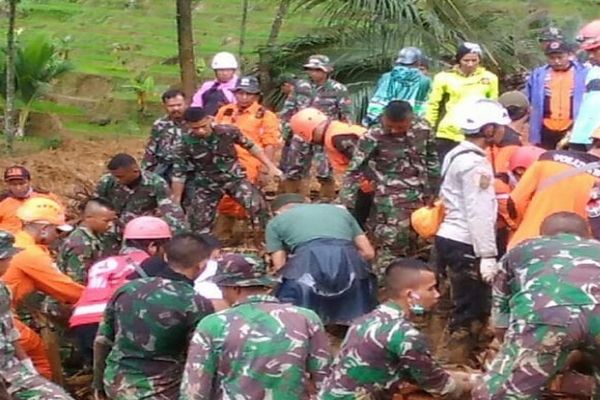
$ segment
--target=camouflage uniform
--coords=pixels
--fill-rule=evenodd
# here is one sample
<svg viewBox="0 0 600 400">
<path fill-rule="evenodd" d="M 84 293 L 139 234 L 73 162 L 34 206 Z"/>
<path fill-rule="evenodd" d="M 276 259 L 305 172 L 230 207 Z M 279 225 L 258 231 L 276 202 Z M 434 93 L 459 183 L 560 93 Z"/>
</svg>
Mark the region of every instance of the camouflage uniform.
<svg viewBox="0 0 600 400">
<path fill-rule="evenodd" d="M 78 283 L 85 285 L 87 282 L 87 271 L 97 260 L 113 254 L 107 250 L 106 245 L 101 239 L 88 228 L 83 226 L 77 226 L 62 243 L 59 249 L 57 265 L 61 271 L 69 276 Z"/>
<path fill-rule="evenodd" d="M 17 357 L 14 344 L 19 338 L 19 333 L 13 325 L 13 318 L 11 310 L 11 295 L 4 283 L 0 282 L 0 376 L 4 382 L 7 391 L 11 398 L 17 400 L 56 400 L 73 399 L 59 387 L 33 372 L 20 361 Z M 5 231 L 0 231 L 0 259 L 5 259 L 11 257 L 18 251 L 13 247 L 14 237 Z"/>
<path fill-rule="evenodd" d="M 156 173 L 162 177 L 168 182 L 170 182 L 174 151 L 177 147 L 182 135 L 181 124 L 171 119 L 166 115 L 155 121 L 151 129 L 151 134 L 147 144 L 141 166 L 143 170 Z"/>
<path fill-rule="evenodd" d="M 131 220 L 137 217 L 147 215 L 158 216 L 164 218 L 165 220 L 176 233 L 185 230 L 184 217 L 183 211 L 180 206 L 174 203 L 170 197 L 170 190 L 165 180 L 155 173 L 147 172 L 141 172 L 141 181 L 133 188 L 119 184 L 116 179 L 109 174 L 104 175 L 100 180 L 96 189 L 97 196 L 109 201 L 117 213 L 120 221 L 123 226 Z"/>
<path fill-rule="evenodd" d="M 388 302 L 381 305 L 375 310 L 357 320 L 348 332 L 320 394 L 319 398 L 324 400 L 347 399 L 391 398 L 403 384 L 408 382 L 415 383 L 424 390 L 435 395 L 446 395 L 457 391 L 457 385 L 453 378 L 432 359 L 426 337 L 417 330 L 406 318 L 401 308 L 396 303 Z"/>
<path fill-rule="evenodd" d="M 566 234 L 537 238 L 524 242 L 507 253 L 501 262 L 501 267 L 493 282 L 493 314 L 496 327 L 508 327 L 504 343 L 484 378 L 484 383 L 475 390 L 473 399 L 538 399 L 545 384 L 549 383 L 553 376 L 563 369 L 568 354 L 575 348 L 590 351 L 596 361 L 600 352 L 600 259 L 600 243 Z M 596 370 L 597 382 L 600 377 Z"/>
<path fill-rule="evenodd" d="M 189 341 L 194 328 L 203 317 L 214 311 L 210 302 L 196 294 L 192 286 L 185 282 L 156 278 L 143 278 L 131 281 L 117 290 L 107 307 L 95 341 L 95 347 L 111 349 L 106 359 L 106 369 L 101 368 L 102 362 L 95 353 L 94 388 L 101 391 L 103 383 L 108 398 L 115 400 L 128 400 L 149 399 L 172 400 L 178 397 L 180 381 Z"/>
<path fill-rule="evenodd" d="M 410 227 L 410 214 L 424 204 L 425 197 L 434 194 L 439 174 L 439 166 L 431 129 L 423 119 L 416 119 L 411 129 L 404 135 L 399 136 L 388 134 L 381 125 L 374 126 L 360 139 L 346 173 L 340 193 L 341 202 L 349 208 L 353 208 L 360 185 L 365 175 L 373 179 L 376 185 L 374 201 L 375 209 L 374 235 L 378 248 L 378 265 L 380 270 L 376 273 L 381 276 L 381 269 L 393 258 L 404 256 L 414 256 L 417 249 L 417 235 Z"/>
<path fill-rule="evenodd" d="M 274 297 L 265 294 L 249 296 L 228 309 L 205 318 L 198 325 L 191 342 L 181 388 L 181 400 L 220 399 L 275 399 L 290 400 L 307 398 L 308 386 L 307 374 L 311 374 L 313 383 L 319 388 L 327 374 L 330 361 L 329 341 L 319 318 L 312 311 L 287 304 L 282 304 Z M 227 254 L 219 262 L 219 270 L 213 280 L 219 286 L 272 286 L 277 282 L 266 275 L 264 263 L 257 259 L 236 254 Z"/>
<path fill-rule="evenodd" d="M 194 194 L 189 205 L 186 209 L 190 229 L 195 232 L 204 233 L 209 232 L 214 223 L 218 203 L 226 193 L 244 207 L 257 227 L 263 230 L 268 218 L 268 214 L 266 200 L 260 191 L 246 179 L 245 172 L 241 166 L 234 146 L 236 144 L 251 152 L 259 148 L 252 141 L 242 134 L 238 128 L 232 125 L 213 125 L 213 132 L 208 137 L 200 138 L 189 135 L 184 135 L 181 144 L 176 151 L 172 177 L 174 181 L 183 182 L 189 174 L 191 167 L 193 183 Z"/>
</svg>

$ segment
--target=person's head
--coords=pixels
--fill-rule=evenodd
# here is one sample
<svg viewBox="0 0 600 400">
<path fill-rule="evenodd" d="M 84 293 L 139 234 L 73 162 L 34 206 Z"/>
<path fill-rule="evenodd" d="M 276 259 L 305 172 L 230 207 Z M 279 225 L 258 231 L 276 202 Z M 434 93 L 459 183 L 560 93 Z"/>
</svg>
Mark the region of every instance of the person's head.
<svg viewBox="0 0 600 400">
<path fill-rule="evenodd" d="M 498 101 L 507 111 L 510 119 L 514 122 L 523 120 L 529 117 L 530 108 L 530 104 L 528 99 L 526 95 L 519 91 L 510 91 L 504 93 L 499 97 Z"/>
<path fill-rule="evenodd" d="M 212 60 L 211 67 L 214 70 L 216 79 L 221 83 L 225 83 L 229 81 L 235 77 L 235 73 L 239 66 L 237 60 L 234 55 L 228 52 L 219 52 L 214 56 Z"/>
<path fill-rule="evenodd" d="M 585 25 L 579 32 L 577 39 L 581 49 L 586 51 L 588 54 L 590 62 L 595 65 L 600 65 L 600 18 Z"/>
<path fill-rule="evenodd" d="M 141 176 L 141 171 L 137 162 L 133 156 L 125 153 L 119 153 L 112 158 L 107 165 L 107 168 L 112 176 L 115 178 L 120 185 L 127 186 L 132 184 L 138 180 Z"/>
<path fill-rule="evenodd" d="M 546 150 L 536 146 L 527 145 L 529 146 L 522 146 L 516 149 L 509 159 L 509 169 L 512 174 L 516 180 L 520 180 L 520 179 L 528 168 L 536 161 L 539 159 L 539 158 Z"/>
<path fill-rule="evenodd" d="M 570 51 L 571 51 L 570 46 L 566 43 L 562 41 L 553 41 L 548 43 L 545 50 L 545 54 L 547 58 L 548 65 L 555 71 L 562 71 L 566 70 L 572 65 L 570 60 L 571 56 Z"/>
<path fill-rule="evenodd" d="M 214 236 L 208 233 L 203 233 L 198 235 L 205 243 L 208 247 L 210 252 L 210 260 L 216 260 L 220 256 L 221 252 L 223 246 L 220 240 Z"/>
<path fill-rule="evenodd" d="M 312 81 L 317 84 L 321 84 L 325 82 L 333 71 L 333 67 L 330 60 L 328 56 L 322 55 L 311 55 L 304 67 L 304 68 L 307 73 Z"/>
<path fill-rule="evenodd" d="M 19 166 L 11 166 L 5 170 L 4 177 L 4 181 L 7 188 L 11 195 L 17 198 L 27 198 L 30 194 L 32 190 L 31 185 L 31 176 L 29 172 L 25 167 Z"/>
<path fill-rule="evenodd" d="M 271 209 L 274 215 L 278 215 L 293 207 L 294 205 L 301 204 L 306 202 L 306 198 L 302 195 L 297 193 L 285 193 L 279 195 L 275 197 L 271 203 Z"/>
<path fill-rule="evenodd" d="M 297 78 L 296 75 L 292 74 L 284 74 L 279 77 L 278 82 L 280 89 L 280 90 L 284 95 L 288 96 L 292 94 L 294 92 L 295 88 L 295 83 Z"/>
<path fill-rule="evenodd" d="M 483 53 L 481 48 L 479 44 L 467 42 L 464 42 L 458 47 L 456 55 L 456 61 L 462 73 L 468 76 L 474 73 L 479 66 L 481 62 L 481 58 Z"/>
<path fill-rule="evenodd" d="M 557 212 L 545 218 L 540 227 L 540 234 L 543 236 L 552 236 L 560 234 L 570 234 L 585 238 L 591 237 L 591 231 L 587 220 L 576 213 L 568 212 Z"/>
<path fill-rule="evenodd" d="M 466 102 L 460 105 L 461 127 L 466 139 L 472 141 L 480 141 L 483 148 L 495 144 L 499 144 L 503 139 L 505 131 L 505 126 L 511 122 L 507 111 L 501 104 L 496 101 L 487 99 L 480 99 L 473 102 Z"/>
<path fill-rule="evenodd" d="M 290 120 L 290 128 L 293 134 L 296 135 L 308 143 L 314 143 L 316 138 L 315 132 L 319 127 L 324 128 L 324 126 L 328 124 L 329 118 L 321 111 L 315 108 L 310 107 L 308 108 L 304 108 L 293 115 Z M 322 143 L 322 135 L 320 135 L 320 143 Z"/>
<path fill-rule="evenodd" d="M 191 135 L 202 138 L 207 136 L 212 133 L 212 118 L 203 108 L 199 107 L 189 107 L 184 113 L 184 118 L 185 124 Z"/>
<path fill-rule="evenodd" d="M 271 290 L 278 282 L 278 280 L 268 275 L 264 260 L 252 255 L 242 254 L 228 253 L 221 256 L 218 261 L 218 269 L 212 280 L 222 291 L 224 300 L 231 305 L 236 303 L 252 293 L 265 293 Z"/>
<path fill-rule="evenodd" d="M 15 255 L 22 250 L 14 246 L 15 239 L 14 239 L 13 235 L 8 232 L 0 230 L 0 277 L 2 277 L 6 272 L 9 266 L 10 262 L 14 255 Z"/>
<path fill-rule="evenodd" d="M 69 232 L 74 228 L 66 223 L 64 208 L 54 200 L 43 197 L 32 197 L 24 202 L 18 209 L 16 215 L 22 221 L 23 229 L 29 233 L 34 239 L 37 244 L 46 245 L 50 245 L 56 241 L 62 233 Z"/>
<path fill-rule="evenodd" d="M 202 273 L 211 254 L 210 246 L 198 235 L 190 233 L 183 233 L 175 236 L 165 244 L 165 252 L 166 260 L 170 268 L 176 272 L 187 277 L 191 280 L 194 280 Z"/>
<path fill-rule="evenodd" d="M 161 97 L 163 105 L 170 119 L 177 121 L 183 119 L 183 114 L 186 108 L 185 94 L 181 90 L 175 89 L 171 89 L 163 93 Z"/>
<path fill-rule="evenodd" d="M 100 198 L 93 198 L 88 200 L 83 211 L 83 219 L 82 223 L 93 232 L 97 234 L 101 234 L 105 233 L 111 229 L 117 217 L 115 210 L 111 203 L 104 199 Z"/>
<path fill-rule="evenodd" d="M 419 48 L 413 47 L 405 47 L 400 50 L 394 64 L 398 65 L 418 67 L 424 56 L 422 52 Z"/>
<path fill-rule="evenodd" d="M 260 85 L 257 78 L 252 76 L 249 76 L 239 79 L 235 88 L 234 91 L 238 106 L 243 109 L 247 108 L 259 100 L 261 91 L 260 89 Z"/>
<path fill-rule="evenodd" d="M 437 284 L 436 275 L 430 265 L 418 259 L 401 258 L 395 260 L 386 268 L 385 275 L 385 279 L 386 291 L 390 299 L 404 308 L 404 311 L 410 315 L 418 315 L 423 312 L 431 310 L 437 303 L 440 295 L 437 289 Z"/>
<path fill-rule="evenodd" d="M 383 112 L 381 119 L 383 129 L 388 133 L 392 135 L 405 135 L 412 126 L 414 118 L 414 114 L 412 106 L 408 102 L 401 100 L 396 100 L 388 103 Z"/>
<path fill-rule="evenodd" d="M 171 229 L 165 221 L 158 217 L 146 216 L 142 216 L 133 219 L 127 223 L 124 229 L 123 236 L 125 246 L 132 247 L 146 252 L 152 256 L 162 256 L 164 253 L 164 245 L 172 236 Z"/>
</svg>

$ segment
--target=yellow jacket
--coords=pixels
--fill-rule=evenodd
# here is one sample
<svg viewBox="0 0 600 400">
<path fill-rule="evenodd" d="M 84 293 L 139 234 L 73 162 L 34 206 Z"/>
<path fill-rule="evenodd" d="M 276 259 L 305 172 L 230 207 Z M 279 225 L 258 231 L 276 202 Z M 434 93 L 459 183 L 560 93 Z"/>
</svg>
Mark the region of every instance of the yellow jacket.
<svg viewBox="0 0 600 400">
<path fill-rule="evenodd" d="M 425 119 L 434 127 L 437 125 L 436 137 L 448 139 L 455 141 L 461 141 L 464 137 L 460 130 L 456 116 L 453 113 L 457 104 L 467 100 L 484 98 L 497 99 L 498 95 L 498 79 L 496 75 L 480 66 L 471 76 L 464 76 L 456 66 L 451 70 L 438 73 L 434 78 L 431 91 L 426 109 Z M 444 106 L 445 110 L 445 116 L 440 120 L 440 114 Z"/>
</svg>

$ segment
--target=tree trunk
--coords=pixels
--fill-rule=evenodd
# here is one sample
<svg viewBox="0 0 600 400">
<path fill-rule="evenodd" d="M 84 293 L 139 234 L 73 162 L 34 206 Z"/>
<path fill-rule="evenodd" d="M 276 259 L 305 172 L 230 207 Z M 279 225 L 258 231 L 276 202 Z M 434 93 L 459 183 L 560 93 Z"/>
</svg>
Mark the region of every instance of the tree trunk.
<svg viewBox="0 0 600 400">
<path fill-rule="evenodd" d="M 248 4 L 248 0 L 242 0 L 242 15 L 241 24 L 240 37 L 238 55 L 240 62 L 242 74 L 243 74 L 244 70 L 243 53 L 245 44 L 247 24 Z"/>
<path fill-rule="evenodd" d="M 288 12 L 291 0 L 280 0 L 276 14 L 272 24 L 270 33 L 265 47 L 259 53 L 259 58 L 258 73 L 263 93 L 265 93 L 271 89 L 273 85 L 270 67 L 271 54 L 279 36 L 284 19 Z"/>
<path fill-rule="evenodd" d="M 191 0 L 177 0 L 177 18 L 178 40 L 179 59 L 182 88 L 187 98 L 190 102 L 197 88 L 196 84 L 197 80 L 195 64 L 194 45 L 192 21 L 192 4 Z"/>
<path fill-rule="evenodd" d="M 15 52 L 16 54 L 15 45 L 14 33 L 16 14 L 16 4 L 18 0 L 8 0 L 8 11 L 9 17 L 7 33 L 6 62 L 6 86 L 5 101 L 4 130 L 6 137 L 7 150 L 12 153 L 15 133 L 14 115 L 15 105 Z"/>
</svg>

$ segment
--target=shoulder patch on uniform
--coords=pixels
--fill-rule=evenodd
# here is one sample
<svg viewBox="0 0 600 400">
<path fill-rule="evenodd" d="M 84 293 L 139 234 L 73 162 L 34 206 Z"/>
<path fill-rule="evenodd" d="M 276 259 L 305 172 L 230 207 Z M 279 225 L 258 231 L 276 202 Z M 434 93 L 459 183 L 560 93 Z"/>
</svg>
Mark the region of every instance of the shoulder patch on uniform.
<svg viewBox="0 0 600 400">
<path fill-rule="evenodd" d="M 492 176 L 491 176 L 485 172 L 478 172 L 476 175 L 476 182 L 480 189 L 485 190 L 489 188 L 492 182 Z"/>
</svg>

